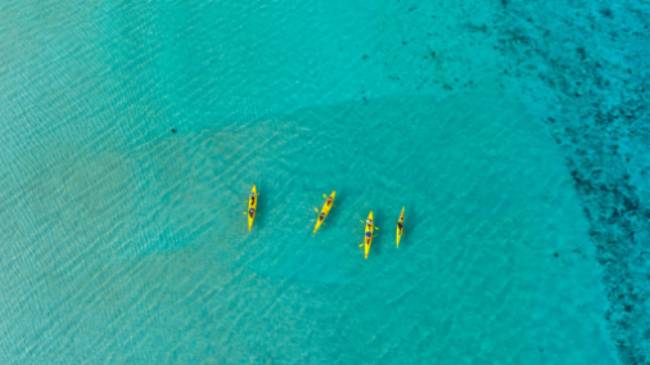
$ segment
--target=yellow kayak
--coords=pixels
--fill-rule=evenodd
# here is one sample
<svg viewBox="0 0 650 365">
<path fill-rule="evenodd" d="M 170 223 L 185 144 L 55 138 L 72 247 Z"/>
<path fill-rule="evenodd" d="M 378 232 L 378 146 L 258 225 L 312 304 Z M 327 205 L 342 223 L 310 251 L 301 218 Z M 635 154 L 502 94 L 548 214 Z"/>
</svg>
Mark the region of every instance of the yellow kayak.
<svg viewBox="0 0 650 365">
<path fill-rule="evenodd" d="M 373 238 L 375 226 L 374 223 L 374 216 L 372 211 L 370 211 L 367 219 L 365 223 L 364 246 L 364 259 L 367 259 L 369 254 Z"/>
<path fill-rule="evenodd" d="M 402 236 L 404 232 L 404 221 L 405 209 L 406 208 L 402 207 L 400 215 L 396 225 L 396 246 L 399 247 Z"/>
<path fill-rule="evenodd" d="M 315 234 L 319 229 L 324 222 L 329 213 L 332 208 L 334 200 L 336 195 L 336 191 L 332 191 L 331 193 L 324 203 L 317 218 L 316 224 L 315 225 L 313 229 L 313 233 Z"/>
<path fill-rule="evenodd" d="M 248 231 L 250 232 L 251 231 L 253 226 L 256 213 L 257 203 L 258 199 L 258 195 L 256 187 L 256 185 L 253 185 L 248 200 L 248 209 L 247 213 L 248 223 Z"/>
</svg>

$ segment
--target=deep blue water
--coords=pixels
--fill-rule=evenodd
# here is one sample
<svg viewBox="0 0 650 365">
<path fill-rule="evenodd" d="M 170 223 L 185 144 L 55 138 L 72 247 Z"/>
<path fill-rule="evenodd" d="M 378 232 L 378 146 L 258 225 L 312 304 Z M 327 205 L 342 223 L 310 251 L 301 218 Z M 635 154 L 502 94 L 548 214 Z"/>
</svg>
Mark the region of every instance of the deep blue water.
<svg viewBox="0 0 650 365">
<path fill-rule="evenodd" d="M 520 1 L 467 2 L 335 1 L 318 4 L 261 1 L 146 4 L 142 3 L 9 1 L 0 5 L 0 226 L 3 253 L 0 257 L 0 362 L 11 364 L 178 364 L 359 364 L 650 364 L 648 261 L 650 174 L 648 4 L 633 2 L 558 1 L 546 4 Z M 322 193 L 337 189 L 336 207 L 317 236 L 310 234 Z M 363 220 L 372 209 L 380 229 L 367 262 L 357 246 L 363 235 Z M 254 232 L 246 233 L 246 198 L 252 183 L 261 191 Z M 401 207 L 406 205 L 406 233 L 400 249 L 394 248 L 394 225 Z"/>
</svg>

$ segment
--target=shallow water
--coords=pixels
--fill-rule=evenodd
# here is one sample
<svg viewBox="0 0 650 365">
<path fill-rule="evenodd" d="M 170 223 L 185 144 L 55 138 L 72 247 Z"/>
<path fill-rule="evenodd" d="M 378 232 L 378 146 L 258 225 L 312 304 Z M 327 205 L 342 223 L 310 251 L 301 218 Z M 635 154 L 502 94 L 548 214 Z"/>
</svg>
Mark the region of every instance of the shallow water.
<svg viewBox="0 0 650 365">
<path fill-rule="evenodd" d="M 611 364 L 644 356 L 624 357 L 606 315 L 613 308 L 608 277 L 592 234 L 595 222 L 583 213 L 587 203 L 572 170 L 571 149 L 557 143 L 558 135 L 544 111 L 555 94 L 549 87 L 533 97 L 524 90 L 538 87 L 538 80 L 503 74 L 503 65 L 512 61 L 498 43 L 507 34 L 501 6 L 439 2 L 428 4 L 278 4 L 128 5 L 55 3 L 40 5 L 21 2 L 2 5 L 0 46 L 8 51 L 1 56 L 2 182 L 0 222 L 4 252 L 0 260 L 1 314 L 0 358 L 7 363 L 272 363 Z M 373 209 L 381 230 L 367 262 L 357 246 L 363 235 L 362 219 Z M 312 237 L 313 207 L 322 205 L 321 193 L 337 190 L 337 202 L 322 231 Z M 254 232 L 246 234 L 244 211 L 247 192 L 254 182 L 262 193 Z M 402 205 L 407 207 L 406 235 L 399 250 L 393 245 L 394 222 Z"/>
</svg>

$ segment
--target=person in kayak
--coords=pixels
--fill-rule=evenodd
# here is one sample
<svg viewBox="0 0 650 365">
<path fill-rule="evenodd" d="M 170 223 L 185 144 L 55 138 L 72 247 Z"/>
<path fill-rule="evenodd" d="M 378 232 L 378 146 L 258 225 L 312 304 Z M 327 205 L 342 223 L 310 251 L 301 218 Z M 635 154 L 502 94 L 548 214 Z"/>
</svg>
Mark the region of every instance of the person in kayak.
<svg viewBox="0 0 650 365">
<path fill-rule="evenodd" d="M 326 204 L 328 206 L 329 206 L 333 203 L 333 199 L 331 196 L 327 199 Z"/>
<path fill-rule="evenodd" d="M 368 229 L 372 228 L 372 225 L 373 223 L 371 219 L 367 219 L 366 221 L 367 227 Z"/>
<path fill-rule="evenodd" d="M 250 208 L 249 212 L 249 216 L 252 217 L 253 217 L 255 213 L 255 209 L 254 208 Z"/>
<path fill-rule="evenodd" d="M 397 226 L 400 230 L 403 229 L 403 222 L 399 221 L 397 222 Z"/>
<path fill-rule="evenodd" d="M 325 212 L 321 212 L 318 219 L 321 221 L 323 221 L 325 218 Z"/>
<path fill-rule="evenodd" d="M 250 198 L 251 204 L 252 205 L 256 204 L 255 203 L 255 194 L 251 194 Z"/>
</svg>

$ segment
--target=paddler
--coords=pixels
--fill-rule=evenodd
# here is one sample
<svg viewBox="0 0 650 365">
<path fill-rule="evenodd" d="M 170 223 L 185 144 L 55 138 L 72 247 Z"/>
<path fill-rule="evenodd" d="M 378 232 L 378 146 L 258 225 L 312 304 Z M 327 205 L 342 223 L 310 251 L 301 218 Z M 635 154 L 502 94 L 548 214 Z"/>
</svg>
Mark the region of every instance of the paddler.
<svg viewBox="0 0 650 365">
<path fill-rule="evenodd" d="M 369 229 L 373 228 L 372 227 L 373 222 L 372 219 L 367 219 L 366 222 L 367 228 Z"/>
</svg>

